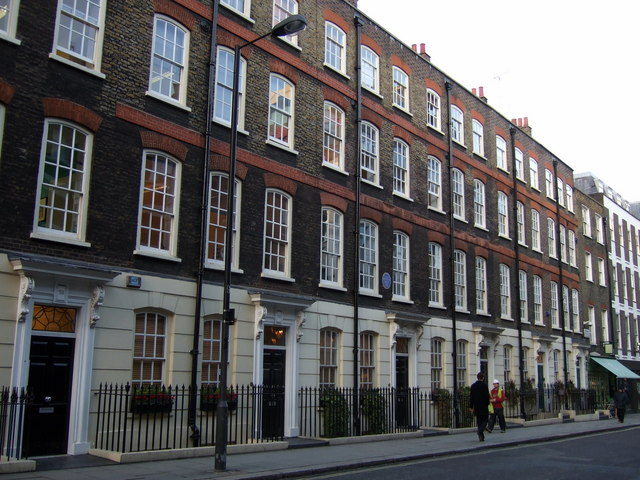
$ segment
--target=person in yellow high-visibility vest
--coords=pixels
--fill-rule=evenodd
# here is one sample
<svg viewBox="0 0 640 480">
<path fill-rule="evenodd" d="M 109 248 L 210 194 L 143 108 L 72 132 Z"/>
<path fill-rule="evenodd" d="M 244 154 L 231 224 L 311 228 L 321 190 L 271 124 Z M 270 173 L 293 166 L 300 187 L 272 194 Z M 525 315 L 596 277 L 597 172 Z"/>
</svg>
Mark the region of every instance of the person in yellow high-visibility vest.
<svg viewBox="0 0 640 480">
<path fill-rule="evenodd" d="M 493 408 L 493 413 L 490 414 L 487 427 L 487 431 L 491 433 L 494 427 L 497 417 L 502 434 L 506 432 L 506 423 L 504 413 L 503 403 L 506 399 L 505 393 L 498 380 L 494 378 L 493 387 L 490 393 L 490 403 Z"/>
</svg>

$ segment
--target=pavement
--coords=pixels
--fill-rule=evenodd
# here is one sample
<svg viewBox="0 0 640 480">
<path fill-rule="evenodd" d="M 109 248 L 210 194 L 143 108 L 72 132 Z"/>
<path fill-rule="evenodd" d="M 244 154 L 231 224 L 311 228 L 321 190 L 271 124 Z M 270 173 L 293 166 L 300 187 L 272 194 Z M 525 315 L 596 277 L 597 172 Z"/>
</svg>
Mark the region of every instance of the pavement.
<svg viewBox="0 0 640 480">
<path fill-rule="evenodd" d="M 480 442 L 474 429 L 446 430 L 427 430 L 408 435 L 385 436 L 383 441 L 378 437 L 361 437 L 320 442 L 299 440 L 292 441 L 287 449 L 280 450 L 230 454 L 227 458 L 226 471 L 215 471 L 213 456 L 133 463 L 118 463 L 91 455 L 46 457 L 35 458 L 36 470 L 30 472 L 1 474 L 0 480 L 110 480 L 129 479 L 142 480 L 209 479 L 242 480 L 254 479 L 270 480 L 301 477 L 307 475 L 340 471 L 349 469 L 468 453 L 477 451 L 550 441 L 627 429 L 638 429 L 640 434 L 640 414 L 630 414 L 622 424 L 615 419 L 599 419 L 595 416 L 579 416 L 569 420 L 560 418 L 520 423 L 508 423 L 507 432 L 502 434 L 497 428 L 491 433 L 485 433 L 486 441 Z"/>
</svg>

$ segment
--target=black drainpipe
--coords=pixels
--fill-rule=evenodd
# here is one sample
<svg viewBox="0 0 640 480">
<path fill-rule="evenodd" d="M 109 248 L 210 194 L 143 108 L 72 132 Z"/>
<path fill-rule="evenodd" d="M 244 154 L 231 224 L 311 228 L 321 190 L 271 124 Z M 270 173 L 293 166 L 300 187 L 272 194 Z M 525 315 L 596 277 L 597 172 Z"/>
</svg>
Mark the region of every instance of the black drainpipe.
<svg viewBox="0 0 640 480">
<path fill-rule="evenodd" d="M 558 263 L 559 287 L 560 311 L 559 311 L 562 334 L 563 360 L 563 366 L 564 384 L 566 389 L 568 385 L 568 378 L 567 359 L 566 342 L 565 307 L 563 276 L 563 271 L 561 255 L 560 230 L 560 208 L 559 199 L 560 193 L 557 188 L 558 183 L 557 170 L 557 160 L 553 158 L 554 178 L 554 184 L 552 187 L 555 194 L 556 216 L 556 254 Z M 565 394 L 565 408 L 568 408 L 568 400 Z"/>
<path fill-rule="evenodd" d="M 196 279 L 196 293 L 194 315 L 193 341 L 191 353 L 192 358 L 191 373 L 191 394 L 189 400 L 188 420 L 193 446 L 197 447 L 200 443 L 200 432 L 197 426 L 196 415 L 196 409 L 198 377 L 199 351 L 204 274 L 204 265 L 206 261 L 206 244 L 208 220 L 208 201 L 210 184 L 209 167 L 211 154 L 210 149 L 214 99 L 213 94 L 215 82 L 215 68 L 217 44 L 216 40 L 217 32 L 218 1 L 213 1 L 213 13 L 211 26 L 205 21 L 201 21 L 201 28 L 205 30 L 210 29 L 210 43 L 209 74 L 208 83 L 205 140 L 202 174 L 203 184 L 201 206 L 200 244 L 199 261 Z"/>
<path fill-rule="evenodd" d="M 451 82 L 447 80 L 445 86 L 447 97 L 447 103 L 449 111 L 448 140 L 448 151 L 447 155 L 449 179 L 449 195 L 450 199 L 449 206 L 449 225 L 450 231 L 449 238 L 450 282 L 451 313 L 452 323 L 452 344 L 453 386 L 453 395 L 455 428 L 459 428 L 460 422 L 460 414 L 458 394 L 457 361 L 457 338 L 455 292 L 455 225 L 453 199 L 453 178 L 452 174 L 453 164 L 453 142 L 452 133 L 451 102 L 450 93 L 453 86 Z"/>
<path fill-rule="evenodd" d="M 361 176 L 360 168 L 361 148 L 362 100 L 361 69 L 361 31 L 364 24 L 363 20 L 357 13 L 354 17 L 354 23 L 356 27 L 356 63 L 355 67 L 356 73 L 356 127 L 357 149 L 355 162 L 355 179 L 354 246 L 353 295 L 353 387 L 354 391 L 353 400 L 353 418 L 355 435 L 360 435 L 361 427 L 359 401 L 359 299 L 360 233 L 360 210 Z"/>
<path fill-rule="evenodd" d="M 518 203 L 518 185 L 515 152 L 515 137 L 516 131 L 515 127 L 510 127 L 512 168 L 513 180 L 513 205 L 512 209 L 513 215 L 513 221 L 515 225 L 514 245 L 516 286 L 516 321 L 518 336 L 518 368 L 520 380 L 519 388 L 520 392 L 519 398 L 520 402 L 520 414 L 522 419 L 526 420 L 526 414 L 524 394 L 524 384 L 525 386 L 522 330 L 522 314 L 520 306 L 522 288 L 520 276 L 520 260 L 518 222 L 518 211 L 517 207 Z"/>
<path fill-rule="evenodd" d="M 608 219 L 603 215 L 603 231 L 606 256 L 607 260 L 606 262 L 608 285 L 609 306 L 610 310 L 608 315 L 609 329 L 609 338 L 612 348 L 612 353 L 615 358 L 616 343 L 615 345 L 616 336 L 614 328 L 614 314 L 615 310 L 614 305 L 614 296 L 612 292 L 613 275 L 618 275 L 610 251 L 609 227 L 607 225 Z"/>
</svg>

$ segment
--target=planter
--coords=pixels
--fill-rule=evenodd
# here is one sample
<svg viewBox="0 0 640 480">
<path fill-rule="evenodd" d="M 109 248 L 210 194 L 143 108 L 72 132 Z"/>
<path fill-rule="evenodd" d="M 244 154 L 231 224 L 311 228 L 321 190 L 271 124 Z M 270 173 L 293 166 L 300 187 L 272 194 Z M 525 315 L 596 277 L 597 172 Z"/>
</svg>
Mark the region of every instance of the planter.
<svg viewBox="0 0 640 480">
<path fill-rule="evenodd" d="M 131 412 L 135 414 L 162 414 L 171 412 L 173 405 L 173 401 L 170 399 L 137 399 L 134 397 L 131 404 Z"/>
</svg>

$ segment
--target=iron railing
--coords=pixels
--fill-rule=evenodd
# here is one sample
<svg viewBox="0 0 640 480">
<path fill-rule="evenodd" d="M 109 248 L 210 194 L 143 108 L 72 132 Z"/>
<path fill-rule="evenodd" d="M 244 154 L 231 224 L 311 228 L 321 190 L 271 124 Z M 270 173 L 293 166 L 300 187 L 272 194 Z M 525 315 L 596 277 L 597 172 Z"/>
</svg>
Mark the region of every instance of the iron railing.
<svg viewBox="0 0 640 480">
<path fill-rule="evenodd" d="M 163 386 L 150 389 L 127 385 L 101 385 L 95 393 L 97 397 L 95 448 L 125 453 L 130 452 L 183 448 L 198 446 L 210 446 L 215 444 L 216 406 L 219 392 L 207 387 Z M 283 423 L 278 416 L 264 414 L 265 410 L 279 406 L 284 400 L 284 388 L 249 385 L 231 387 L 228 393 L 229 417 L 228 444 L 247 444 L 274 441 L 283 439 Z M 190 419 L 189 410 L 190 400 L 196 404 L 195 416 Z"/>
<path fill-rule="evenodd" d="M 5 461 L 17 460 L 26 458 L 26 452 L 22 449 L 23 441 L 23 429 L 25 412 L 28 404 L 28 396 L 24 388 L 17 388 L 1 387 L 0 394 L 0 462 Z"/>
</svg>

